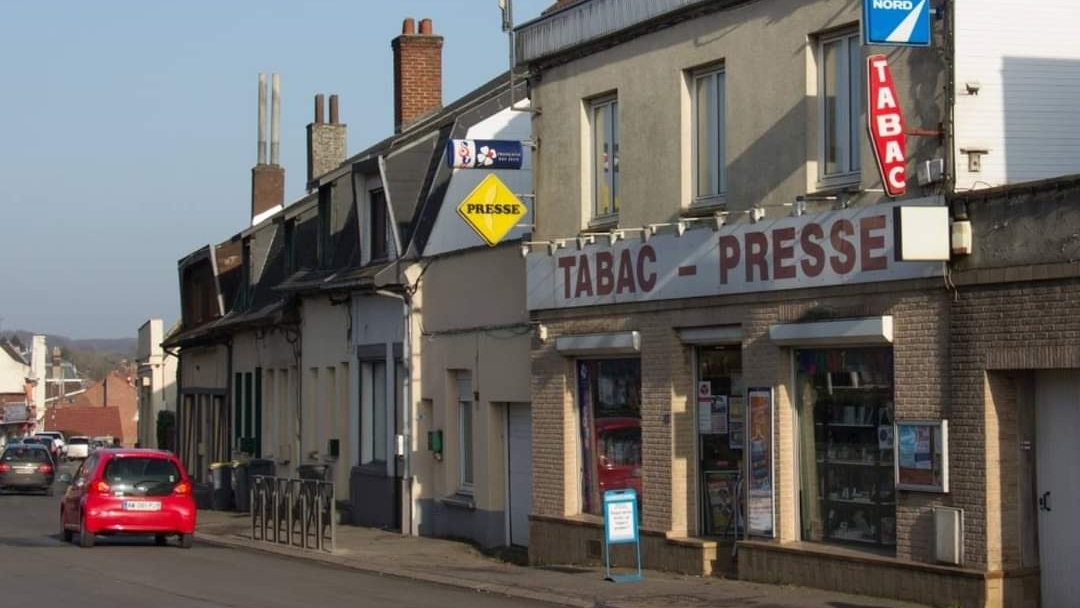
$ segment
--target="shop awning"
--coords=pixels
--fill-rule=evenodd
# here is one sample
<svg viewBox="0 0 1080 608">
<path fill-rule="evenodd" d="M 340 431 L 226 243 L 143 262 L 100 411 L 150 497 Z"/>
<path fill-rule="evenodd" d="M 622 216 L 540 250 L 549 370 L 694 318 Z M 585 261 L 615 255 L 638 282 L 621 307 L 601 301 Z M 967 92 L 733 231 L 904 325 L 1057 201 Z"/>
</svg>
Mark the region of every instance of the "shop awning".
<svg viewBox="0 0 1080 608">
<path fill-rule="evenodd" d="M 636 331 L 559 336 L 556 340 L 556 349 L 561 355 L 571 356 L 575 355 L 636 354 L 640 352 L 640 333 Z"/>
<path fill-rule="evenodd" d="M 715 326 L 684 328 L 678 330 L 679 339 L 685 344 L 700 345 L 741 344 L 743 337 L 743 333 L 741 325 L 724 325 L 722 326 Z"/>
<path fill-rule="evenodd" d="M 769 327 L 769 338 L 776 344 L 786 346 L 842 346 L 891 344 L 893 340 L 893 316 L 886 316 L 854 318 L 828 321 L 774 324 Z"/>
</svg>

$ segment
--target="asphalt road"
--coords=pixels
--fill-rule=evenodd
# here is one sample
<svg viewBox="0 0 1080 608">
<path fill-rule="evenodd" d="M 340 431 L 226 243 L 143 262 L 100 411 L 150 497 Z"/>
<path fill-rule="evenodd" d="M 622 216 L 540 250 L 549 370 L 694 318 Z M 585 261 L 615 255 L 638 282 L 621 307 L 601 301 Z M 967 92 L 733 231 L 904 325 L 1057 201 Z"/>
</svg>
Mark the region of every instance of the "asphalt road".
<svg viewBox="0 0 1080 608">
<path fill-rule="evenodd" d="M 0 606 L 78 606 L 82 607 L 151 606 L 158 608 L 208 608 L 212 607 L 251 608 L 291 607 L 310 605 L 322 608 L 399 606 L 440 608 L 541 607 L 545 605 L 307 563 L 296 560 L 199 544 L 197 534 L 194 549 L 181 550 L 172 539 L 167 547 L 156 547 L 151 537 L 99 538 L 96 547 L 86 550 L 61 540 L 59 532 L 59 500 L 65 486 L 57 484 L 55 496 L 2 494 L 0 502 Z"/>
</svg>

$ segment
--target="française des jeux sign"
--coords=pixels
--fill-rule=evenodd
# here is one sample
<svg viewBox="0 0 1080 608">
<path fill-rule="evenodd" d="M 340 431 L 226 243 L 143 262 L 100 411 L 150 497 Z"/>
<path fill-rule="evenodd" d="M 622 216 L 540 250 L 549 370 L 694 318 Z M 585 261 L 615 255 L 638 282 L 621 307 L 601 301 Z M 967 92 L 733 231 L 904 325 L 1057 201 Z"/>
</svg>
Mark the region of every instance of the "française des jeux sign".
<svg viewBox="0 0 1080 608">
<path fill-rule="evenodd" d="M 890 203 L 797 217 L 786 217 L 749 224 L 726 226 L 717 231 L 707 228 L 690 229 L 680 236 L 673 232 L 660 233 L 645 242 L 631 235 L 613 246 L 598 243 L 579 250 L 573 245 L 550 254 L 547 249 L 530 251 L 527 258 L 527 308 L 536 310 L 817 287 L 942 276 L 941 262 L 899 262 L 895 260 L 894 209 L 900 203 Z M 922 206 L 940 201 L 935 199 L 904 200 L 904 205 Z"/>
<path fill-rule="evenodd" d="M 878 168 L 886 194 L 892 197 L 903 195 L 906 190 L 906 146 L 905 123 L 899 104 L 890 68 L 884 55 L 872 55 L 867 59 L 868 107 L 867 111 L 869 135 Z"/>
</svg>

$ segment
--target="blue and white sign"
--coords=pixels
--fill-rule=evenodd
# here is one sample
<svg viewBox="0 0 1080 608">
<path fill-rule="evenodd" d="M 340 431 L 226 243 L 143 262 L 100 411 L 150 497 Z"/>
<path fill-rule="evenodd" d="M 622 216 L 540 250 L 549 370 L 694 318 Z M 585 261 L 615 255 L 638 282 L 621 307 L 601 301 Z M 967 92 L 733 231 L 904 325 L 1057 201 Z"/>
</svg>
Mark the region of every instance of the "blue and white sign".
<svg viewBox="0 0 1080 608">
<path fill-rule="evenodd" d="M 637 499 L 636 491 L 630 489 L 605 491 L 603 496 L 605 567 L 606 575 L 604 579 L 615 582 L 632 582 L 642 580 Z M 610 545 L 629 543 L 635 544 L 636 571 L 628 574 L 618 575 L 612 574 Z"/>
<path fill-rule="evenodd" d="M 447 142 L 446 156 L 449 167 L 463 169 L 521 169 L 523 161 L 523 146 L 521 141 L 503 140 L 452 139 Z"/>
<path fill-rule="evenodd" d="M 871 45 L 900 46 L 929 46 L 931 39 L 930 0 L 863 0 L 863 27 L 864 43 Z"/>
</svg>

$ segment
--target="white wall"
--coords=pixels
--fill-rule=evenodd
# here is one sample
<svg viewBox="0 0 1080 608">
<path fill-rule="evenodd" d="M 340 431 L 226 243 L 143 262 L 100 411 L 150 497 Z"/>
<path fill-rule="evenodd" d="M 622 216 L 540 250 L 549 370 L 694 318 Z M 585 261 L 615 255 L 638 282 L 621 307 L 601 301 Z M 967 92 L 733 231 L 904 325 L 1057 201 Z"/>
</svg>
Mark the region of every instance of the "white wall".
<svg viewBox="0 0 1080 608">
<path fill-rule="evenodd" d="M 352 451 L 350 429 L 355 426 L 351 409 L 345 407 L 341 402 L 345 395 L 351 395 L 353 359 L 348 338 L 351 307 L 346 303 L 332 304 L 327 296 L 304 297 L 302 304 L 302 357 L 301 368 L 302 418 L 301 443 L 296 460 L 297 464 L 330 464 L 333 470 L 333 479 L 339 488 L 347 488 L 350 468 L 349 456 Z M 338 439 L 340 452 L 337 460 L 327 455 L 328 439 Z"/>
<path fill-rule="evenodd" d="M 1080 3 L 1062 0 L 1019 3 L 1002 0 L 959 0 L 955 5 L 956 17 L 956 128 L 955 147 L 958 190 L 964 190 L 1039 179 L 1080 172 L 1080 113 L 1076 101 L 1080 96 L 1080 38 L 1075 35 L 1075 25 L 1080 19 Z M 968 158 L 960 149 L 986 148 L 990 152 L 983 157 L 981 172 L 968 172 Z M 967 85 L 976 83 L 978 94 L 968 94 Z"/>
<path fill-rule="evenodd" d="M 30 370 L 29 366 L 13 359 L 5 352 L 0 352 L 0 393 L 24 393 L 25 389 L 25 380 L 30 374 Z"/>
<path fill-rule="evenodd" d="M 526 145 L 524 150 L 522 170 L 510 170 L 454 169 L 442 206 L 424 253 L 429 256 L 465 248 L 483 246 L 484 242 L 458 214 L 457 207 L 488 174 L 493 173 L 515 194 L 532 194 L 532 150 Z M 531 138 L 531 113 L 505 109 L 470 127 L 465 139 L 488 139 L 523 140 Z M 517 222 L 521 225 L 532 223 L 532 198 L 521 198 L 521 202 L 531 211 Z M 530 229 L 518 227 L 511 230 L 503 240 L 507 241 L 521 238 Z M 518 107 L 528 107 L 527 102 L 520 102 Z"/>
</svg>

